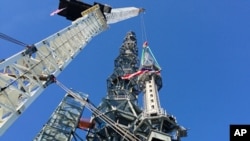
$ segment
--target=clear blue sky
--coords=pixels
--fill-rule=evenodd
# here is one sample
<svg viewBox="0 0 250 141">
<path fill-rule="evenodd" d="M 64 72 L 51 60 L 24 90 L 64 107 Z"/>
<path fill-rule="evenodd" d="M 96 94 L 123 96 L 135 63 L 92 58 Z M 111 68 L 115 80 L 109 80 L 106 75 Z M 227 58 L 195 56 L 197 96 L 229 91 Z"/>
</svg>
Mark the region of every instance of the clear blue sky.
<svg viewBox="0 0 250 141">
<path fill-rule="evenodd" d="M 101 0 L 98 2 L 110 4 L 113 8 L 130 6 L 143 7 L 147 10 L 144 16 L 147 36 L 150 47 L 162 68 L 163 86 L 160 92 L 161 106 L 169 112 L 177 117 L 178 123 L 189 129 L 188 137 L 183 139 L 183 141 L 229 141 L 229 124 L 250 124 L 250 114 L 249 110 L 250 104 L 250 25 L 250 1 L 246 0 L 161 0 L 154 1 L 144 0 L 128 0 L 116 1 Z M 106 80 L 113 70 L 114 60 L 118 55 L 120 46 L 126 33 L 131 30 L 136 31 L 138 42 L 138 48 L 143 43 L 141 31 L 141 18 L 137 17 L 117 24 L 111 25 L 109 29 L 93 39 L 79 55 L 61 74 L 58 79 L 67 86 L 89 94 L 92 101 L 97 105 L 106 94 Z M 57 8 L 58 0 L 24 0 L 22 1 L 1 1 L 0 16 L 0 31 L 24 42 L 32 44 L 37 42 L 56 32 L 70 24 L 65 18 L 57 16 L 50 17 L 50 13 Z M 4 135 L 0 137 L 0 141 L 28 141 L 33 139 L 47 121 L 52 113 L 63 97 L 65 92 L 55 85 L 50 85 L 41 95 L 23 114 L 7 131 Z M 1 49 L 0 58 L 6 58 L 22 50 L 22 47 L 0 40 L 0 47 Z M 86 2 L 93 3 L 93 1 L 86 0 Z M 86 117 L 89 113 L 86 109 Z"/>
</svg>

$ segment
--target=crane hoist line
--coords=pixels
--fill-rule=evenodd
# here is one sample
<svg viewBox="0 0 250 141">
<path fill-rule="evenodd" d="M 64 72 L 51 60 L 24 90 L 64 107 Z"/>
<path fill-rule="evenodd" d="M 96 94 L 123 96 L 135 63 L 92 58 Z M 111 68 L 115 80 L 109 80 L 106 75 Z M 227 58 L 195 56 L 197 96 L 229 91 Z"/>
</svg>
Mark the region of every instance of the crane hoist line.
<svg viewBox="0 0 250 141">
<path fill-rule="evenodd" d="M 41 41 L 32 45 L 10 57 L 0 61 L 0 135 L 2 135 L 14 122 L 36 99 L 53 81 L 53 76 L 56 77 L 60 74 L 92 39 L 92 38 L 108 29 L 109 24 L 111 24 L 137 16 L 143 11 L 143 9 L 134 7 L 116 8 L 112 8 L 106 5 L 98 3 L 91 5 L 75 0 L 60 0 L 59 9 L 54 13 L 63 16 L 72 21 L 72 24 Z M 16 40 L 11 40 L 14 38 L 9 38 L 3 34 L 0 34 L 4 38 L 23 46 L 27 45 Z M 75 13 L 77 11 L 77 17 L 72 17 Z M 76 11 L 73 10 L 75 7 Z"/>
</svg>

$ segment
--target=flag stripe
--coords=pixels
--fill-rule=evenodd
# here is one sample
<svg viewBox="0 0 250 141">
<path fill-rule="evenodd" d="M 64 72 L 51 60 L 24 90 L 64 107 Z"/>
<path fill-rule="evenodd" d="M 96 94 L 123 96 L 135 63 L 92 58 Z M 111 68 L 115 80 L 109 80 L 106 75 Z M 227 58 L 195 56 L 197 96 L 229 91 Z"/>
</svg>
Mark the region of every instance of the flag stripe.
<svg viewBox="0 0 250 141">
<path fill-rule="evenodd" d="M 59 13 L 65 9 L 67 8 L 61 8 L 63 9 L 58 9 L 54 11 L 50 14 L 50 16 L 54 16 L 54 15 Z"/>
<path fill-rule="evenodd" d="M 129 79 L 135 76 L 137 76 L 143 74 L 147 72 L 153 73 L 157 73 L 159 76 L 160 72 L 161 71 L 157 71 L 151 70 L 152 71 L 146 70 L 140 70 L 136 72 L 131 74 L 127 74 L 121 77 L 123 79 Z"/>
</svg>

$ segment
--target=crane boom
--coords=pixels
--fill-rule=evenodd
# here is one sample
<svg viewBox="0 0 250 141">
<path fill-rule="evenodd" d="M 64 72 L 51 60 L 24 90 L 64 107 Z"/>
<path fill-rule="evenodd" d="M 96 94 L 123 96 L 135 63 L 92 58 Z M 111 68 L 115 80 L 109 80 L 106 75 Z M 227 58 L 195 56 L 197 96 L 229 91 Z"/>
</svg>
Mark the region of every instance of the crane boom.
<svg viewBox="0 0 250 141">
<path fill-rule="evenodd" d="M 56 33 L 45 39 L 29 47 L 25 50 L 20 52 L 5 60 L 0 63 L 0 134 L 1 136 L 15 120 L 21 115 L 24 110 L 28 108 L 31 103 L 42 93 L 49 84 L 53 82 L 53 76 L 58 76 L 61 72 L 74 58 L 87 44 L 92 38 L 108 28 L 105 18 L 100 10 L 99 5 L 96 5 L 82 13 L 83 16 L 75 21 L 69 26 Z"/>
</svg>

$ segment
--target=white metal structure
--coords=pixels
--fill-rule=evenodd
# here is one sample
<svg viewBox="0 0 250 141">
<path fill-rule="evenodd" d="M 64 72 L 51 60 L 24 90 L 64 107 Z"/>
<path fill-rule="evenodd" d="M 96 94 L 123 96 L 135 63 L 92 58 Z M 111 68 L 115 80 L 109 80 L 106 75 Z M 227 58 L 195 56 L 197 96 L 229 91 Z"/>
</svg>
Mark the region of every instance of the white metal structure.
<svg viewBox="0 0 250 141">
<path fill-rule="evenodd" d="M 153 77 L 151 77 L 151 79 L 146 81 L 145 83 L 144 98 L 144 110 L 145 114 L 149 115 L 153 115 L 154 114 L 158 115 L 160 114 L 162 110 L 161 109 L 159 97 L 157 85 L 155 83 L 155 78 Z"/>
<path fill-rule="evenodd" d="M 141 8 L 131 7 L 128 7 L 124 8 L 119 8 L 113 9 L 112 8 L 111 13 L 105 13 L 105 15 L 107 19 L 107 23 L 110 24 L 114 23 L 127 19 L 137 16 L 138 14 L 144 11 L 145 10 Z"/>
<path fill-rule="evenodd" d="M 88 43 L 92 38 L 108 28 L 107 21 L 101 11 L 99 6 L 95 5 L 82 13 L 82 17 L 73 22 L 72 24 L 64 29 L 37 43 L 33 46 L 28 47 L 27 49 L 16 54 L 0 63 L 0 135 L 2 135 L 8 128 L 22 113 L 43 91 L 49 84 L 53 82 L 54 77 L 58 76 L 62 71 Z M 131 17 L 135 16 L 142 11 L 138 10 L 138 13 L 132 12 L 125 14 L 123 18 L 119 17 L 119 21 L 129 18 L 127 14 L 131 14 Z M 132 8 L 126 10 L 136 10 Z M 113 21 L 112 17 L 108 17 Z"/>
</svg>

